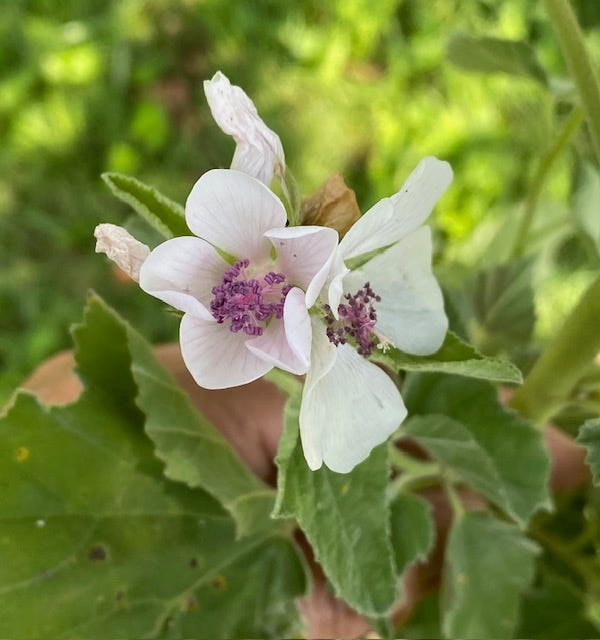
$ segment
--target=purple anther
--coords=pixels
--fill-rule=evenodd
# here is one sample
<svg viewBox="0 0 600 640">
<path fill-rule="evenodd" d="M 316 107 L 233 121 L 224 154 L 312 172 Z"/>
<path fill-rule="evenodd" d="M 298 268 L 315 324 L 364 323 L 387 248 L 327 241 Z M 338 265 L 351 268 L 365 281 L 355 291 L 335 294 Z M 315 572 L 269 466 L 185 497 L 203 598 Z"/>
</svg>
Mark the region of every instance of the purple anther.
<svg viewBox="0 0 600 640">
<path fill-rule="evenodd" d="M 223 275 L 221 283 L 211 289 L 213 296 L 210 306 L 211 312 L 219 324 L 230 319 L 230 330 L 236 333 L 241 331 L 249 336 L 259 336 L 263 334 L 266 324 L 274 317 L 278 319 L 282 319 L 285 299 L 292 286 L 288 284 L 281 286 L 286 280 L 285 274 L 273 272 L 268 273 L 260 279 L 250 278 L 246 272 L 250 264 L 249 259 L 244 259 L 227 268 Z"/>
<path fill-rule="evenodd" d="M 381 301 L 381 297 L 372 290 L 369 281 L 364 286 L 354 294 L 346 294 L 344 297 L 347 303 L 338 305 L 338 320 L 335 319 L 329 305 L 325 305 L 326 316 L 325 321 L 327 325 L 326 334 L 331 343 L 337 346 L 344 344 L 351 338 L 356 342 L 358 353 L 364 356 L 369 356 L 377 345 L 379 341 L 372 335 L 378 317 L 373 303 Z"/>
</svg>

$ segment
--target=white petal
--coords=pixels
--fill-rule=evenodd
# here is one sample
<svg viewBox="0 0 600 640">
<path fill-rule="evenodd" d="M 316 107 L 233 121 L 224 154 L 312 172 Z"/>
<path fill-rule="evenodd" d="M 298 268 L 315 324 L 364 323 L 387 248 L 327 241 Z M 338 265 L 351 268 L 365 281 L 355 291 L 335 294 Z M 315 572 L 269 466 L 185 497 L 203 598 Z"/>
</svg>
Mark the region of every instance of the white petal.
<svg viewBox="0 0 600 640">
<path fill-rule="evenodd" d="M 289 281 L 303 289 L 306 293 L 306 305 L 309 309 L 314 303 L 327 279 L 338 241 L 338 233 L 334 229 L 317 226 L 299 226 L 273 229 L 267 232 L 265 236 L 270 239 L 277 252 L 277 266 L 287 277 Z"/>
<path fill-rule="evenodd" d="M 168 240 L 155 248 L 142 266 L 140 273 L 140 286 L 143 290 L 178 309 L 204 319 L 213 319 L 209 310 L 212 297 L 211 288 L 219 284 L 228 265 L 219 255 L 214 248 L 202 239 L 191 236 L 184 236 Z"/>
<path fill-rule="evenodd" d="M 338 320 L 338 307 L 344 291 L 344 279 L 349 272 L 349 270 L 345 265 L 340 251 L 340 247 L 338 246 L 333 258 L 326 286 L 327 290 L 327 302 L 334 317 Z"/>
<path fill-rule="evenodd" d="M 331 367 L 331 360 L 323 360 L 330 367 L 324 376 L 312 362 L 303 394 L 300 412 L 300 430 L 303 449 L 309 467 L 314 470 L 319 468 L 323 461 L 331 470 L 346 474 L 367 457 L 373 448 L 387 439 L 397 428 L 406 416 L 407 412 L 399 392 L 393 382 L 381 369 L 358 354 L 352 346 L 347 344 L 337 347 L 337 357 Z M 312 374 L 320 377 L 316 384 L 311 378 Z"/>
<path fill-rule="evenodd" d="M 376 332 L 390 339 L 400 350 L 417 355 L 428 355 L 438 350 L 444 339 L 448 326 L 448 321 L 445 313 L 442 293 L 431 267 L 432 252 L 431 231 L 427 225 L 414 231 L 395 245 L 372 259 L 360 268 L 348 275 L 344 283 L 345 290 L 353 293 L 369 281 L 374 292 L 381 296 L 381 301 L 375 304 L 377 315 Z"/>
<path fill-rule="evenodd" d="M 96 253 L 104 253 L 121 269 L 135 281 L 139 281 L 140 268 L 150 253 L 149 247 L 135 239 L 131 234 L 122 227 L 108 223 L 104 223 L 97 226 L 93 234 L 97 240 L 95 249 Z"/>
<path fill-rule="evenodd" d="M 262 336 L 247 341 L 246 347 L 254 354 L 275 366 L 294 374 L 302 374 L 306 373 L 310 365 L 311 335 L 312 335 L 310 318 L 306 307 L 304 292 L 298 288 L 293 288 L 286 296 L 283 321 L 272 320 Z"/>
<path fill-rule="evenodd" d="M 283 204 L 264 184 L 242 172 L 223 169 L 216 169 L 205 173 L 195 184 L 186 202 L 186 220 L 193 233 L 235 257 L 262 261 L 268 257 L 271 247 L 270 243 L 264 236 L 265 232 L 276 227 L 284 227 L 286 223 L 286 214 Z"/>
<path fill-rule="evenodd" d="M 182 319 L 180 329 L 180 339 L 182 356 L 186 366 L 199 386 L 210 389 L 220 389 L 243 385 L 261 377 L 272 368 L 272 364 L 256 356 L 246 348 L 247 335 L 242 332 L 232 333 L 226 323 L 218 324 L 215 319 L 205 320 L 186 314 Z"/>
<path fill-rule="evenodd" d="M 366 212 L 351 228 L 341 241 L 340 249 L 345 260 L 395 243 L 422 224 L 429 215 L 435 204 L 451 183 L 453 174 L 449 164 L 434 157 L 425 157 L 417 166 L 406 181 L 399 192 L 390 198 L 383 199 Z"/>
<path fill-rule="evenodd" d="M 281 178 L 285 172 L 285 158 L 280 139 L 272 130 L 268 128 L 258 114 L 253 102 L 240 87 L 233 85 L 223 73 L 217 72 L 211 80 L 204 82 L 204 89 L 212 115 L 223 132 L 232 136 L 237 144 L 231 167 L 249 174 L 269 186 L 275 173 Z"/>
</svg>

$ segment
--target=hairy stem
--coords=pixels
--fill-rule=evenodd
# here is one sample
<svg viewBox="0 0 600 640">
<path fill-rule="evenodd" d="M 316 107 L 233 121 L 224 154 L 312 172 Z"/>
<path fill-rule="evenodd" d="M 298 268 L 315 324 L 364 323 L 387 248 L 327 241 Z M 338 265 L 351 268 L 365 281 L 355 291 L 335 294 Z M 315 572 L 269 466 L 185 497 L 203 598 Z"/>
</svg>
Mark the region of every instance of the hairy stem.
<svg viewBox="0 0 600 640">
<path fill-rule="evenodd" d="M 522 385 L 515 393 L 510 402 L 511 406 L 535 424 L 541 425 L 551 417 L 571 393 L 577 383 L 585 373 L 600 350 L 600 274 L 588 288 L 553 340 L 534 366 Z"/>
</svg>

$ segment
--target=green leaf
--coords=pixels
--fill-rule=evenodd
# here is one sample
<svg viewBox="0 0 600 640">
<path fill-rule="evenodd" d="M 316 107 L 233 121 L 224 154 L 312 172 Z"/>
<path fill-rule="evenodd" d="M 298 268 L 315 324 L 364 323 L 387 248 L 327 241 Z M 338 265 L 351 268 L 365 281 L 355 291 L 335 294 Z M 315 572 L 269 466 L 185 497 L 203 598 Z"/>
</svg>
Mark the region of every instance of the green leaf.
<svg viewBox="0 0 600 640">
<path fill-rule="evenodd" d="M 532 276 L 532 265 L 530 259 L 519 259 L 478 271 L 473 280 L 472 291 L 473 312 L 477 325 L 473 328 L 481 342 L 491 349 L 497 350 L 508 344 L 514 343 L 521 344 L 527 342 L 531 337 L 536 320 Z"/>
<path fill-rule="evenodd" d="M 596 418 L 587 421 L 583 424 L 576 440 L 587 449 L 586 461 L 592 472 L 594 483 L 600 484 L 600 418 Z"/>
<path fill-rule="evenodd" d="M 512 516 L 520 520 L 519 515 L 514 512 L 501 476 L 495 466 L 494 461 L 477 441 L 466 426 L 444 415 L 432 414 L 412 417 L 402 425 L 402 430 L 414 439 L 445 467 L 450 468 L 462 480 Z"/>
<path fill-rule="evenodd" d="M 247 468 L 218 430 L 201 415 L 178 384 L 156 359 L 149 344 L 98 297 L 91 296 L 85 311 L 83 323 L 74 329 L 78 371 L 83 380 L 111 402 L 120 402 L 121 410 L 131 412 L 142 410 L 146 417 L 144 429 L 154 443 L 156 456 L 165 463 L 164 473 L 166 477 L 209 492 L 230 512 L 238 524 L 240 535 L 248 533 L 251 526 L 263 520 L 267 523 L 275 493 Z M 249 500 L 250 495 L 260 499 Z M 133 403 L 134 397 L 138 410 Z"/>
<path fill-rule="evenodd" d="M 367 459 L 348 474 L 335 473 L 324 467 L 315 472 L 309 469 L 303 456 L 298 429 L 300 394 L 296 393 L 289 398 L 284 415 L 284 430 L 276 459 L 279 471 L 277 500 L 274 515 L 278 517 L 295 517 L 308 539 L 316 558 L 323 568 L 337 595 L 358 611 L 376 617 L 387 613 L 396 598 L 397 590 L 393 556 L 389 536 L 389 511 L 385 494 L 389 473 L 386 444 L 376 448 Z"/>
<path fill-rule="evenodd" d="M 166 197 L 154 188 L 130 176 L 114 173 L 103 173 L 102 178 L 115 196 L 120 200 L 128 204 L 165 238 L 169 238 L 191 234 L 185 220 L 184 210 L 182 206 Z"/>
<path fill-rule="evenodd" d="M 549 84 L 546 72 L 537 59 L 535 52 L 532 47 L 525 42 L 487 37 L 476 38 L 461 32 L 453 32 L 447 41 L 446 56 L 453 64 L 466 70 L 487 73 L 495 73 L 499 72 L 514 75 L 533 77 L 544 85 Z"/>
<path fill-rule="evenodd" d="M 390 504 L 391 518 L 391 538 L 398 577 L 402 577 L 407 569 L 416 562 L 426 560 L 433 546 L 435 539 L 435 531 L 429 503 L 415 494 L 400 492 Z"/>
<path fill-rule="evenodd" d="M 506 494 L 505 507 L 521 524 L 525 524 L 534 512 L 551 506 L 547 485 L 550 468 L 548 455 L 544 446 L 541 431 L 536 429 L 516 414 L 499 403 L 495 389 L 489 383 L 436 374 L 411 375 L 402 392 L 410 415 L 426 416 L 434 413 L 453 420 L 448 423 L 426 420 L 423 425 L 439 435 L 445 423 L 449 430 L 449 442 L 442 444 L 430 438 L 428 445 L 436 448 L 436 454 L 452 459 L 464 475 L 491 499 L 501 504 L 503 499 L 502 494 Z M 485 456 L 479 454 L 474 458 L 470 468 L 467 453 L 474 455 L 474 446 L 469 439 L 465 444 L 466 430 L 475 444 L 491 460 L 491 465 L 485 462 Z M 492 486 L 494 477 L 493 467 L 503 488 L 495 491 Z M 418 422 L 409 430 L 418 437 Z M 452 445 L 453 449 L 443 453 L 443 447 Z M 459 423 L 464 429 L 457 428 L 455 423 Z"/>
<path fill-rule="evenodd" d="M 438 593 L 437 591 L 430 593 L 417 603 L 408 620 L 396 629 L 394 638 L 442 638 L 441 632 L 440 609 Z"/>
<path fill-rule="evenodd" d="M 47 410 L 29 395 L 19 395 L 11 409 L 0 421 L 0 566 L 0 637 L 41 638 L 172 637 L 280 637 L 299 633 L 293 600 L 305 591 L 306 579 L 302 563 L 291 541 L 271 531 L 236 540 L 234 523 L 209 494 L 167 481 L 144 433 L 141 413 L 136 417 L 105 401 L 102 394 L 89 387 L 74 405 Z"/>
<path fill-rule="evenodd" d="M 586 603 L 583 594 L 575 589 L 567 580 L 552 574 L 542 574 L 540 581 L 525 594 L 521 609 L 521 622 L 518 630 L 517 637 L 545 640 L 563 640 L 567 638 L 597 638 L 600 630 L 587 620 L 585 615 Z"/>
<path fill-rule="evenodd" d="M 442 626 L 445 638 L 512 638 L 517 623 L 520 597 L 529 585 L 534 575 L 534 561 L 538 548 L 515 528 L 499 520 L 488 513 L 471 511 L 456 519 L 451 530 L 446 550 L 442 592 L 443 610 L 443 621 Z"/>
<path fill-rule="evenodd" d="M 574 198 L 573 210 L 577 221 L 586 234 L 592 241 L 597 253 L 600 254 L 600 217 L 599 213 L 600 193 L 600 173 L 597 168 L 588 163 L 583 166 L 583 173 L 581 185 L 576 192 Z"/>
<path fill-rule="evenodd" d="M 508 361 L 487 357 L 478 352 L 475 348 L 464 342 L 452 332 L 448 332 L 442 345 L 436 353 L 429 356 L 414 356 L 393 348 L 385 352 L 378 350 L 374 351 L 371 357 L 372 360 L 396 370 L 440 372 L 501 382 L 522 383 L 522 375 L 518 368 Z"/>
</svg>

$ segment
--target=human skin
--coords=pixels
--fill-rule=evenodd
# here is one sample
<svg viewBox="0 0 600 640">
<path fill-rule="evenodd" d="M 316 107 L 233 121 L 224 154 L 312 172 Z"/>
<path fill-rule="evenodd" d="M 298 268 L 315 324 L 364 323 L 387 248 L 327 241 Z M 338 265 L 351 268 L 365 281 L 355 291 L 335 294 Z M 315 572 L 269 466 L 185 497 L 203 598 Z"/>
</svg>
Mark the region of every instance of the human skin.
<svg viewBox="0 0 600 640">
<path fill-rule="evenodd" d="M 273 486 L 276 481 L 276 469 L 273 462 L 282 428 L 282 416 L 286 397 L 271 383 L 261 380 L 239 387 L 221 390 L 208 390 L 198 387 L 185 367 L 177 343 L 155 347 L 155 356 L 168 369 L 205 417 L 212 422 L 229 441 L 238 454 L 255 473 Z M 297 539 L 307 558 L 313 575 L 312 592 L 298 603 L 305 621 L 309 638 L 352 637 L 376 637 L 365 619 L 331 594 L 322 570 L 314 560 L 309 545 L 299 532 Z M 429 488 L 421 493 L 431 504 L 436 527 L 436 544 L 428 562 L 415 565 L 408 571 L 405 580 L 405 598 L 393 609 L 394 622 L 399 623 L 408 619 L 413 608 L 424 595 L 438 586 L 445 542 L 452 518 L 452 513 L 443 491 L 437 488 Z M 553 425 L 545 425 L 544 438 L 552 463 L 550 489 L 555 494 L 574 490 L 589 481 L 589 473 L 584 462 L 586 451 Z M 83 387 L 74 372 L 73 352 L 67 351 L 57 355 L 40 365 L 23 384 L 23 388 L 33 392 L 47 404 L 63 404 L 74 401 Z M 467 509 L 486 509 L 485 501 L 471 491 L 460 491 L 460 498 Z M 509 393 L 503 392 L 500 399 L 506 401 Z"/>
</svg>

